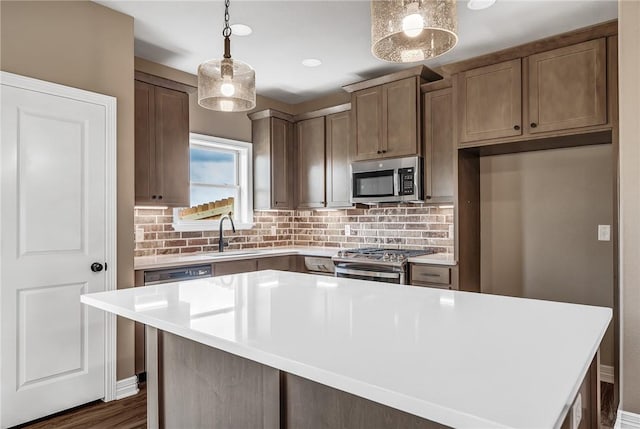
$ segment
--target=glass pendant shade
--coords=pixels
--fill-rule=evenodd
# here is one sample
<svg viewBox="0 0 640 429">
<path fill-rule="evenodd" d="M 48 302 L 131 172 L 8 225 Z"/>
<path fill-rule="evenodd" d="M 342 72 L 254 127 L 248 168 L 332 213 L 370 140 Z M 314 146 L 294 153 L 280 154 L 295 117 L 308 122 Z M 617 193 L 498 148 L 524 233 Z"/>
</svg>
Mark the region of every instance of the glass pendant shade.
<svg viewBox="0 0 640 429">
<path fill-rule="evenodd" d="M 214 110 L 228 112 L 237 112 L 251 110 L 256 106 L 255 71 L 249 65 L 237 60 L 228 58 L 210 60 L 201 64 L 198 68 L 198 104 L 203 107 Z"/>
<path fill-rule="evenodd" d="M 372 52 L 377 58 L 390 62 L 402 63 L 422 61 L 442 55 L 452 49 L 457 43 L 457 17 L 456 0 L 372 0 L 371 5 L 371 22 Z"/>
</svg>

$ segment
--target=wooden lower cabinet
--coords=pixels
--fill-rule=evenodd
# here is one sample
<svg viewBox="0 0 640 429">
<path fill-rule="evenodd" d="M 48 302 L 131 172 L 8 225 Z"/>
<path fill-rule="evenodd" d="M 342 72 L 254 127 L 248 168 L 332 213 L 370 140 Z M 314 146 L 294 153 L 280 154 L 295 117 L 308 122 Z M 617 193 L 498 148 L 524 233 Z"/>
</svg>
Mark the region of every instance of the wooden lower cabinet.
<svg viewBox="0 0 640 429">
<path fill-rule="evenodd" d="M 338 428 L 361 429 L 396 429 L 400 428 L 439 429 L 446 426 L 352 394 L 198 343 L 151 327 L 147 327 L 148 376 L 147 381 L 147 416 L 149 429 L 170 428 L 211 428 L 242 429 L 331 429 Z M 572 422 L 572 413 L 569 409 L 561 428 L 595 429 L 599 427 L 598 355 L 596 355 L 581 385 L 579 392 L 582 409 L 582 419 L 579 425 Z"/>
<path fill-rule="evenodd" d="M 296 266 L 296 255 L 287 256 L 278 256 L 266 258 L 261 258 L 257 259 L 257 270 L 269 270 L 292 271 L 297 271 Z"/>
</svg>

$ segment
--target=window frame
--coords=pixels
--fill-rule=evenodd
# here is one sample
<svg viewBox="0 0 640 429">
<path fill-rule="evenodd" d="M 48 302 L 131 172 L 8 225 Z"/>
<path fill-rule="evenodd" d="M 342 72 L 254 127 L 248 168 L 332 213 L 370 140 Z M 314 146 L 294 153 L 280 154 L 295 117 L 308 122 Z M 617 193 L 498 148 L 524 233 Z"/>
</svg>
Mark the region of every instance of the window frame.
<svg viewBox="0 0 640 429">
<path fill-rule="evenodd" d="M 252 143 L 243 141 L 229 139 L 194 133 L 189 134 L 189 151 L 195 146 L 233 152 L 236 154 L 236 185 L 215 185 L 194 183 L 198 185 L 217 187 L 237 188 L 239 195 L 237 205 L 239 214 L 234 215 L 234 221 L 236 229 L 249 229 L 254 226 L 253 217 L 253 168 Z M 218 220 L 181 220 L 178 212 L 184 208 L 173 208 L 173 227 L 177 231 L 205 231 L 218 230 L 220 224 Z M 231 229 L 231 223 L 225 222 L 222 229 Z M 191 196 L 191 176 L 189 176 L 190 198 Z"/>
</svg>

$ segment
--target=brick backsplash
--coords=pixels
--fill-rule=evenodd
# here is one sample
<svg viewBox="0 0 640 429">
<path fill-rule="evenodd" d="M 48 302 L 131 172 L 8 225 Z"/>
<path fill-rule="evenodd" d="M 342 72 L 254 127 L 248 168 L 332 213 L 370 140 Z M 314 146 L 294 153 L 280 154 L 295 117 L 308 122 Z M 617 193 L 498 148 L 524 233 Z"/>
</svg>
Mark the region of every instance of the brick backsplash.
<svg viewBox="0 0 640 429">
<path fill-rule="evenodd" d="M 439 252 L 453 253 L 453 208 L 409 204 L 405 205 L 382 205 L 364 209 L 359 208 L 340 210 L 255 211 L 254 216 L 254 227 L 248 230 L 238 230 L 235 234 L 225 230 L 225 238 L 229 240 L 229 250 L 291 246 L 316 246 L 342 248 L 366 247 L 407 248 L 413 249 L 434 248 Z M 172 226 L 172 209 L 135 208 L 134 213 L 135 227 L 144 229 L 144 240 L 135 242 L 135 256 L 205 252 L 215 252 L 218 248 L 218 231 L 176 232 Z M 350 226 L 350 235 L 345 235 L 345 225 Z M 274 226 L 276 234 L 271 233 Z"/>
</svg>

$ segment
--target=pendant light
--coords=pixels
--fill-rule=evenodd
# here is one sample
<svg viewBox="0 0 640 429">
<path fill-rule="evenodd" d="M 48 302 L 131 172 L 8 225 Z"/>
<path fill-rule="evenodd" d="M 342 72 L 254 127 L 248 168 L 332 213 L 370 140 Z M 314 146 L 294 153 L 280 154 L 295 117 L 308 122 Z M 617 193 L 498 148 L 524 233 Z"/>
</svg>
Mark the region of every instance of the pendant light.
<svg viewBox="0 0 640 429">
<path fill-rule="evenodd" d="M 372 53 L 378 58 L 389 62 L 404 63 L 422 61 L 442 55 L 455 47 L 457 43 L 457 17 L 456 0 L 372 0 L 371 5 L 371 19 Z"/>
<path fill-rule="evenodd" d="M 217 59 L 206 61 L 198 66 L 198 105 L 208 109 L 226 112 L 237 112 L 250 110 L 254 108 L 256 104 L 255 79 L 255 72 L 249 65 L 238 60 L 232 59 L 230 49 L 230 38 L 232 31 L 229 25 L 229 8 L 230 0 L 225 0 L 225 14 L 224 18 L 225 24 L 222 34 L 224 38 L 224 54 L 221 60 Z"/>
</svg>

